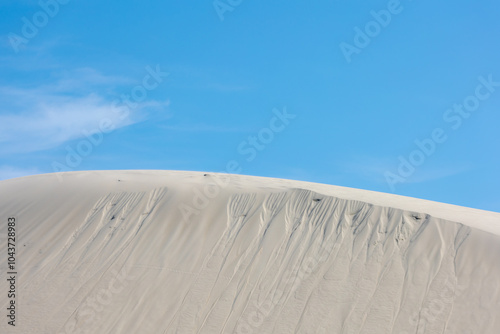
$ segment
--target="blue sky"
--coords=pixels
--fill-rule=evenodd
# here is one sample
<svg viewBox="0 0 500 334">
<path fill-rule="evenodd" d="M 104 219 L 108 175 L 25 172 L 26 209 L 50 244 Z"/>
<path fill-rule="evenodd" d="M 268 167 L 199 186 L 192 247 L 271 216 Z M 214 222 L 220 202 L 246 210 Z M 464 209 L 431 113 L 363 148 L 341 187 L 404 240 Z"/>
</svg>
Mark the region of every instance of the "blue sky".
<svg viewBox="0 0 500 334">
<path fill-rule="evenodd" d="M 1 6 L 0 37 L 0 179 L 65 170 L 150 169 L 212 171 L 235 171 L 244 174 L 303 180 L 392 193 L 500 212 L 500 130 L 500 46 L 499 1 L 441 3 L 428 0 L 382 1 L 320 1 L 310 2 L 229 0 L 185 1 L 147 1 L 5 0 Z"/>
</svg>

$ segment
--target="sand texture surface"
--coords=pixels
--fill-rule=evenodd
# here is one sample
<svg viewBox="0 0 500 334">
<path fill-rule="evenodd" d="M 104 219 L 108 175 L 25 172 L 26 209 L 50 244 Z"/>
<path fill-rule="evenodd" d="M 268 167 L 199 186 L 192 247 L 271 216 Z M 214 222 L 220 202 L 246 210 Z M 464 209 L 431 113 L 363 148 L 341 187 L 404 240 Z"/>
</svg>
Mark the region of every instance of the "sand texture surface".
<svg viewBox="0 0 500 334">
<path fill-rule="evenodd" d="M 87 333 L 241 333 L 398 334 L 431 333 L 500 334 L 500 214 L 393 195 L 312 183 L 267 178 L 192 172 L 152 171 L 93 171 L 33 176 L 0 181 L 0 306 L 0 333 L 42 334 Z M 16 314 L 15 327 L 8 324 L 9 291 L 7 221 L 10 216 L 16 218 Z"/>
</svg>

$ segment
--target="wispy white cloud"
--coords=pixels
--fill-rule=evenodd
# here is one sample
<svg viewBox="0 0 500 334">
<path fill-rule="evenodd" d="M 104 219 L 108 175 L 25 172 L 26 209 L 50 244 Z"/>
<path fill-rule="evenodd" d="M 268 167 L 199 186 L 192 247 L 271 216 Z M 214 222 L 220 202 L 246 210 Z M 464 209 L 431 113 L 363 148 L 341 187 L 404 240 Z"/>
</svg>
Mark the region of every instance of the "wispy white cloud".
<svg viewBox="0 0 500 334">
<path fill-rule="evenodd" d="M 345 173 L 354 174 L 363 179 L 379 183 L 385 183 L 384 173 L 394 167 L 394 162 L 390 159 L 369 157 L 365 156 L 359 156 L 353 157 L 351 159 L 340 162 L 341 161 L 334 163 L 341 171 Z"/>
<path fill-rule="evenodd" d="M 32 110 L 17 114 L 0 115 L 0 139 L 1 151 L 9 153 L 16 152 L 29 152 L 47 149 L 57 146 L 67 141 L 82 137 L 85 131 L 89 132 L 99 129 L 100 122 L 105 119 L 109 120 L 117 129 L 135 123 L 131 118 L 122 118 L 119 108 L 96 94 L 92 94 L 87 96 L 75 98 L 62 97 L 58 99 L 51 98 L 50 101 L 40 101 L 32 105 Z"/>
<path fill-rule="evenodd" d="M 228 93 L 235 92 L 247 91 L 251 89 L 249 86 L 234 84 L 211 83 L 210 83 L 207 83 L 205 87 L 208 90 L 225 93 L 230 92 Z"/>
<path fill-rule="evenodd" d="M 87 89 L 91 86 L 94 90 L 97 87 L 114 87 L 118 85 L 133 85 L 136 81 L 124 76 L 105 75 L 94 69 L 89 67 L 83 67 L 85 68 L 80 68 L 70 71 L 64 70 L 59 74 L 55 84 L 43 86 L 46 89 L 55 92 L 73 92 Z"/>
<path fill-rule="evenodd" d="M 54 55 L 54 49 L 60 46 L 68 43 L 62 35 L 52 39 L 36 39 L 36 43 L 31 43 L 19 45 L 20 52 L 16 53 L 13 48 L 9 38 L 8 34 L 0 35 L 0 47 L 2 51 L 0 55 L 0 68 L 8 70 L 16 70 L 22 73 L 43 70 L 60 70 L 65 66 Z"/>
<path fill-rule="evenodd" d="M 171 131 L 182 132 L 194 132 L 199 133 L 203 132 L 220 133 L 235 133 L 248 132 L 254 130 L 254 129 L 239 127 L 222 126 L 206 124 L 196 124 L 184 125 L 160 125 L 159 128 Z"/>
<path fill-rule="evenodd" d="M 347 161 L 335 164 L 342 170 L 347 173 L 352 173 L 363 179 L 381 184 L 386 183 L 385 172 L 397 173 L 398 161 L 392 158 L 380 157 L 358 156 Z M 429 164 L 415 167 L 415 171 L 412 175 L 405 179 L 405 183 L 410 184 L 414 184 L 437 180 L 467 172 L 472 168 L 470 164 L 466 163 L 449 163 L 451 164 L 437 166 L 434 164 Z"/>
<path fill-rule="evenodd" d="M 49 85 L 43 85 L 33 88 L 6 86 L 0 88 L 0 102 L 2 106 L 0 110 L 0 153 L 30 152 L 43 150 L 56 147 L 68 141 L 83 137 L 88 133 L 99 129 L 104 120 L 116 129 L 124 127 L 147 119 L 147 111 L 162 109 L 169 106 L 169 101 L 145 100 L 132 109 L 127 107 L 117 98 L 116 88 L 134 82 L 127 78 L 118 76 L 106 76 L 91 68 L 84 68 L 69 72 L 61 73 L 58 80 Z"/>
<path fill-rule="evenodd" d="M 410 177 L 406 181 L 406 183 L 422 183 L 441 179 L 461 174 L 471 170 L 472 167 L 468 164 L 462 164 L 460 165 L 455 165 L 445 166 L 433 168 L 429 168 L 418 170 Z"/>
</svg>

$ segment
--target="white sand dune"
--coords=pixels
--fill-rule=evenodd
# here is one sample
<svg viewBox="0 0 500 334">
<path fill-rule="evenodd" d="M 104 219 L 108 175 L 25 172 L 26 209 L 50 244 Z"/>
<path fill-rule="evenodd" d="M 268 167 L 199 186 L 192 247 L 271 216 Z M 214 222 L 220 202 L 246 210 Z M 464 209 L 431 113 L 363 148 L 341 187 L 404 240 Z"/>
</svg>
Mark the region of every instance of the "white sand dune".
<svg viewBox="0 0 500 334">
<path fill-rule="evenodd" d="M 32 176 L 0 182 L 0 270 L 5 278 L 7 270 L 6 218 L 16 217 L 16 327 L 7 324 L 8 282 L 3 277 L 0 284 L 1 333 L 160 333 L 329 333 L 399 333 L 465 333 L 500 334 L 500 214 L 393 195 L 326 185 L 267 178 L 190 172 L 152 171 L 94 171 Z"/>
</svg>

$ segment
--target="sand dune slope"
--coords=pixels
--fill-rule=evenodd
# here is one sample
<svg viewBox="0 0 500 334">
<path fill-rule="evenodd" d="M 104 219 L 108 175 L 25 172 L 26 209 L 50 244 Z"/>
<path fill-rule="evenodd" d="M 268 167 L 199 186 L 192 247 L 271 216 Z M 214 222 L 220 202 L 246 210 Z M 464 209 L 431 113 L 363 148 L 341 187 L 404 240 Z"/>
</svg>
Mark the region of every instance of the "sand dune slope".
<svg viewBox="0 0 500 334">
<path fill-rule="evenodd" d="M 7 218 L 16 217 L 16 327 L 7 324 L 9 282 L 3 278 L 0 284 L 1 333 L 287 333 L 399 333 L 465 333 L 498 334 L 500 328 L 500 214 L 391 195 L 324 185 L 275 179 L 189 172 L 151 171 L 109 171 L 52 174 L 0 181 L 0 272 L 7 277 Z"/>
</svg>

